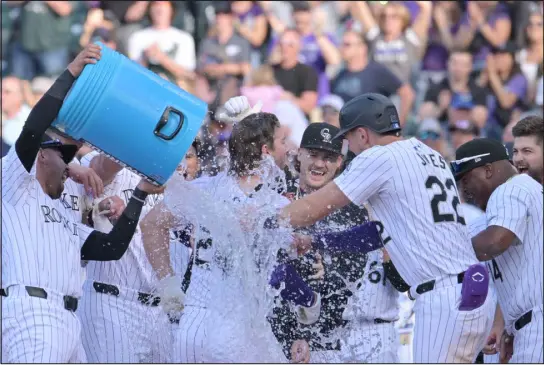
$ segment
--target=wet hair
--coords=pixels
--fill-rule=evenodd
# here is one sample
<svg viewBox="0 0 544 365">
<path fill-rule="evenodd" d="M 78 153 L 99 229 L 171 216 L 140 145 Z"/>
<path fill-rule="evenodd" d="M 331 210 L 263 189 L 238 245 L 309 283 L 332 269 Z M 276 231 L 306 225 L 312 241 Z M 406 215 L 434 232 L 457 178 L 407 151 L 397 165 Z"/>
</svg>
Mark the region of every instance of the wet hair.
<svg viewBox="0 0 544 365">
<path fill-rule="evenodd" d="M 537 138 L 537 142 L 542 145 L 544 140 L 544 118 L 537 116 L 527 116 L 519 121 L 512 129 L 512 136 L 517 137 L 534 136 Z"/>
<path fill-rule="evenodd" d="M 258 167 L 262 156 L 262 146 L 264 145 L 273 150 L 275 132 L 280 126 L 278 119 L 274 114 L 262 112 L 250 115 L 245 118 L 234 126 L 231 135 L 228 148 L 230 155 L 230 172 L 236 175 L 242 175 Z"/>
</svg>

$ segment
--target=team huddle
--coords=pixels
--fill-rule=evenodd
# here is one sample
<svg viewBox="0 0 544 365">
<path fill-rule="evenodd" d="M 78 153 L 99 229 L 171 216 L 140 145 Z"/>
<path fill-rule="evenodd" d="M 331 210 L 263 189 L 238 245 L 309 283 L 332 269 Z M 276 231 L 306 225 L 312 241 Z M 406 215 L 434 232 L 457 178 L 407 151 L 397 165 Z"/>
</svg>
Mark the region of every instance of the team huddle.
<svg viewBox="0 0 544 365">
<path fill-rule="evenodd" d="M 93 151 L 51 126 L 71 87 L 86 65 L 100 61 L 100 47 L 91 43 L 73 61 L 32 110 L 15 145 L 2 160 L 2 362 L 11 363 L 137 363 L 253 362 L 338 363 L 473 363 L 482 352 L 485 362 L 543 363 L 543 157 L 544 121 L 537 117 L 526 117 L 512 130 L 515 137 L 513 160 L 500 142 L 484 138 L 467 142 L 456 151 L 455 161 L 448 164 L 440 154 L 414 138 L 403 139 L 397 110 L 389 99 L 379 94 L 363 94 L 346 103 L 340 113 L 340 129 L 324 123 L 311 123 L 304 132 L 296 158 L 297 179 L 284 174 L 289 162 L 285 131 L 274 114 L 261 112 L 259 105 L 252 107 L 244 97 L 231 98 L 225 105 L 226 115 L 235 123 L 229 142 L 229 166 L 215 175 L 190 178 L 190 162 L 199 148 L 196 140 L 179 169 L 164 187 L 157 187 L 97 151 Z M 482 211 L 476 220 L 464 216 L 464 208 L 468 203 Z"/>
</svg>

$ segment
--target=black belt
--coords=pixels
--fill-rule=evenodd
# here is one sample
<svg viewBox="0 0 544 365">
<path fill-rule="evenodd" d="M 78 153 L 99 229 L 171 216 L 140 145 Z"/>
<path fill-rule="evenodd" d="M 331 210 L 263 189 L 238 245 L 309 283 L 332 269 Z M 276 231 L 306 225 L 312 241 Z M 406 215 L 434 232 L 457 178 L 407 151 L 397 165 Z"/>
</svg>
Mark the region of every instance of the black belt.
<svg viewBox="0 0 544 365">
<path fill-rule="evenodd" d="M 531 322 L 532 318 L 532 310 L 530 310 L 519 318 L 519 319 L 515 321 L 514 326 L 517 331 L 521 330 L 524 327 Z"/>
<path fill-rule="evenodd" d="M 436 280 L 432 280 L 427 282 L 426 282 L 417 286 L 416 289 L 416 293 L 420 295 L 433 290 L 434 289 Z M 459 284 L 463 282 L 465 272 L 464 272 L 457 274 L 457 281 Z M 410 291 L 408 291 L 408 294 L 411 300 L 416 300 L 410 295 Z"/>
<path fill-rule="evenodd" d="M 119 289 L 114 285 L 107 284 L 98 282 L 93 282 L 93 286 L 96 292 L 104 294 L 112 295 L 118 297 L 120 293 Z M 138 292 L 138 301 L 145 305 L 149 305 L 155 307 L 160 304 L 160 297 L 157 297 L 151 294 L 146 293 Z"/>
<path fill-rule="evenodd" d="M 47 299 L 48 295 L 44 289 L 38 287 L 24 286 L 29 296 L 43 299 Z M 77 310 L 78 304 L 78 299 L 74 297 L 70 296 L 63 296 L 64 306 L 65 309 L 74 312 Z M 5 289 L 0 289 L 0 296 L 8 297 L 8 293 Z"/>
<path fill-rule="evenodd" d="M 393 321 L 385 320 L 379 318 L 375 318 L 377 319 L 374 319 L 374 323 L 377 324 L 392 323 L 393 323 Z"/>
</svg>

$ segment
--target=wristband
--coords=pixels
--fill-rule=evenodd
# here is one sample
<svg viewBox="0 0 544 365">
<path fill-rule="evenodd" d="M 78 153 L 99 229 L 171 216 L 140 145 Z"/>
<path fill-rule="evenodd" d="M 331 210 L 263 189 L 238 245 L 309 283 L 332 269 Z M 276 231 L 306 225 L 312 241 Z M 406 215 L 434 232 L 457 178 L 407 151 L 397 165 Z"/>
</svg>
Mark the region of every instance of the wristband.
<svg viewBox="0 0 544 365">
<path fill-rule="evenodd" d="M 145 199 L 147 198 L 148 194 L 147 192 L 143 191 L 138 188 L 136 188 L 133 192 L 133 193 L 132 197 L 141 202 L 141 203 L 145 203 Z"/>
</svg>

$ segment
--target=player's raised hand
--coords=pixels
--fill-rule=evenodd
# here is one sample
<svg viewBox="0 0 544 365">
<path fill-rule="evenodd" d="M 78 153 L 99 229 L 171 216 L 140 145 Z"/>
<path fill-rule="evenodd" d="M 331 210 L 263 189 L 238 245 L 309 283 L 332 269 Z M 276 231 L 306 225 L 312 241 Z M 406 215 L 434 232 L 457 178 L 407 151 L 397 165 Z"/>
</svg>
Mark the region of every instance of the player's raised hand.
<svg viewBox="0 0 544 365">
<path fill-rule="evenodd" d="M 220 112 L 217 116 L 218 120 L 225 122 L 235 123 L 239 122 L 249 115 L 260 112 L 262 107 L 262 102 L 259 101 L 255 106 L 251 107 L 251 106 L 246 96 L 239 96 L 228 99 L 224 106 L 224 110 Z"/>
<path fill-rule="evenodd" d="M 309 363 L 310 359 L 310 349 L 308 344 L 306 340 L 297 340 L 292 343 L 291 349 L 291 363 Z"/>
<path fill-rule="evenodd" d="M 76 78 L 80 75 L 84 68 L 88 64 L 96 64 L 100 60 L 101 56 L 101 47 L 95 44 L 90 43 L 83 49 L 67 67 L 70 73 Z"/>
<path fill-rule="evenodd" d="M 76 183 L 84 185 L 85 191 L 90 194 L 95 198 L 101 196 L 104 191 L 103 181 L 101 179 L 93 169 L 89 168 L 74 163 L 68 164 L 68 176 Z"/>
<path fill-rule="evenodd" d="M 303 255 L 312 249 L 312 236 L 296 233 L 293 235 L 294 241 L 293 239 L 292 247 L 297 250 L 296 251 L 299 256 Z"/>
</svg>

